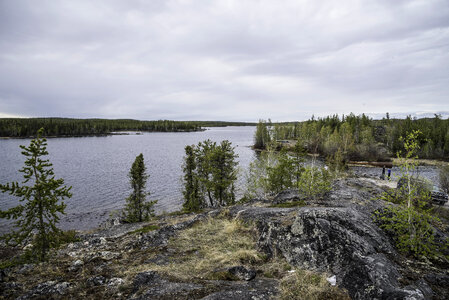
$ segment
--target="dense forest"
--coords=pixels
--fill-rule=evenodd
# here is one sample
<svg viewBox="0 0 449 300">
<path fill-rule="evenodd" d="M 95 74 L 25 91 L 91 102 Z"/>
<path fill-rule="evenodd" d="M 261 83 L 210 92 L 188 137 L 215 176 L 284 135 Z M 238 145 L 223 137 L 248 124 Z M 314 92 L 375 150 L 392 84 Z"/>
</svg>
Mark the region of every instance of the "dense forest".
<svg viewBox="0 0 449 300">
<path fill-rule="evenodd" d="M 111 132 L 124 131 L 168 132 L 189 131 L 199 131 L 203 127 L 238 126 L 247 125 L 255 125 L 250 123 L 234 122 L 206 121 L 173 121 L 169 120 L 147 121 L 143 121 L 127 119 L 82 119 L 60 118 L 0 118 L 0 137 L 29 137 L 34 136 L 39 129 L 44 127 L 46 136 L 77 136 L 100 135 L 110 134 Z"/>
<path fill-rule="evenodd" d="M 255 148 L 265 148 L 269 142 L 283 140 L 299 140 L 310 153 L 318 153 L 325 156 L 333 155 L 339 151 L 348 159 L 356 160 L 365 159 L 373 161 L 378 160 L 384 160 L 396 155 L 400 151 L 404 151 L 401 139 L 414 130 L 419 130 L 421 133 L 418 138 L 420 149 L 418 156 L 422 158 L 434 158 L 445 159 L 449 158 L 449 119 L 443 119 L 440 115 L 430 118 L 416 119 L 409 116 L 404 119 L 390 119 L 388 112 L 382 120 L 374 120 L 363 114 L 358 116 L 351 114 L 344 116 L 333 115 L 322 118 L 313 118 L 304 122 L 282 123 L 275 123 L 260 121 L 255 136 Z"/>
</svg>

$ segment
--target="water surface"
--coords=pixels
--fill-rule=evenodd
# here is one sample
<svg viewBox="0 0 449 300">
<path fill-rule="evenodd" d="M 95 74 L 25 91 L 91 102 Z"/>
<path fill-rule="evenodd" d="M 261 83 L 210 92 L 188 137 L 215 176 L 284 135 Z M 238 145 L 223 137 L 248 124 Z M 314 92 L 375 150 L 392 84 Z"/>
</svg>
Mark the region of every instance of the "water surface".
<svg viewBox="0 0 449 300">
<path fill-rule="evenodd" d="M 110 212 L 122 208 L 130 191 L 129 181 L 127 175 L 134 160 L 138 154 L 143 153 L 147 171 L 150 176 L 147 183 L 147 189 L 151 194 L 148 199 L 159 200 L 155 207 L 157 212 L 173 211 L 182 207 L 182 166 L 184 154 L 184 147 L 208 139 L 218 142 L 227 139 L 231 142 L 239 156 L 238 160 L 240 169 L 246 169 L 254 154 L 250 147 L 253 142 L 254 127 L 225 127 L 221 128 L 210 128 L 203 132 L 150 133 L 96 137 L 57 138 L 48 139 L 48 157 L 53 164 L 56 178 L 64 178 L 66 185 L 72 186 L 73 197 L 65 201 L 67 205 L 67 216 L 62 220 L 61 225 L 64 229 L 74 228 L 83 229 L 94 227 L 107 218 Z M 22 177 L 18 170 L 23 167 L 25 157 L 21 155 L 19 145 L 29 145 L 30 139 L 5 139 L 0 141 L 0 183 L 4 183 L 17 180 L 22 182 Z M 3 210 L 17 205 L 18 199 L 0 192 L 0 205 Z M 4 229 L 0 231 L 5 231 L 7 227 L 5 220 L 1 220 Z M 237 190 L 239 196 L 242 190 Z"/>
</svg>

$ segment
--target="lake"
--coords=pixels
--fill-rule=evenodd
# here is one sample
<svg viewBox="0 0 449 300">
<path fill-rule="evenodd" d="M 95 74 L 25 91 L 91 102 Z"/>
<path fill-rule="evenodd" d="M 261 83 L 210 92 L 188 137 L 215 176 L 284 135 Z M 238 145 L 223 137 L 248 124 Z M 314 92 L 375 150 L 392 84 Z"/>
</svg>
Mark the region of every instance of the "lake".
<svg viewBox="0 0 449 300">
<path fill-rule="evenodd" d="M 159 201 L 155 206 L 157 213 L 174 211 L 180 209 L 183 203 L 182 190 L 182 168 L 185 146 L 194 144 L 207 139 L 218 142 L 226 139 L 230 141 L 235 148 L 240 168 L 238 196 L 242 195 L 243 172 L 254 158 L 254 152 L 251 148 L 255 127 L 217 127 L 198 132 L 156 133 L 149 133 L 96 137 L 52 138 L 48 139 L 48 157 L 53 164 L 56 178 L 63 178 L 67 186 L 72 186 L 73 197 L 65 200 L 67 215 L 61 220 L 60 227 L 64 229 L 88 229 L 96 226 L 108 218 L 110 212 L 122 208 L 125 204 L 125 200 L 131 191 L 127 175 L 136 156 L 142 152 L 147 168 L 147 172 L 150 176 L 147 182 L 147 188 L 151 195 L 146 199 Z M 25 157 L 21 153 L 20 145 L 29 145 L 30 139 L 2 139 L 0 143 L 0 183 L 4 184 L 11 181 L 22 181 L 21 173 L 17 172 L 24 166 Z M 12 197 L 4 193 L 0 193 L 0 206 L 3 210 L 17 205 L 19 198 Z M 3 219 L 0 223 L 1 227 L 0 232 L 8 230 L 8 221 Z"/>
</svg>

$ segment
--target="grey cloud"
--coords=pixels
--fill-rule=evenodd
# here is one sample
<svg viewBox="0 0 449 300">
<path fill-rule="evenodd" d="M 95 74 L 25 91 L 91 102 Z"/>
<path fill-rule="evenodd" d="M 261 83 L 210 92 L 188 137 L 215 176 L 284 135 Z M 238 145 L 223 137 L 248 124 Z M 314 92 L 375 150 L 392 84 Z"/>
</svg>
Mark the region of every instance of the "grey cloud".
<svg viewBox="0 0 449 300">
<path fill-rule="evenodd" d="M 412 105 L 418 110 L 449 110 L 447 99 L 449 92 L 449 4 L 443 0 L 415 1 L 353 1 L 346 3 L 331 1 L 179 1 L 38 1 L 5 0 L 0 2 L 0 115 L 104 117 L 237 120 L 253 120 L 271 117 L 275 120 L 291 120 L 329 113 L 403 111 Z"/>
</svg>

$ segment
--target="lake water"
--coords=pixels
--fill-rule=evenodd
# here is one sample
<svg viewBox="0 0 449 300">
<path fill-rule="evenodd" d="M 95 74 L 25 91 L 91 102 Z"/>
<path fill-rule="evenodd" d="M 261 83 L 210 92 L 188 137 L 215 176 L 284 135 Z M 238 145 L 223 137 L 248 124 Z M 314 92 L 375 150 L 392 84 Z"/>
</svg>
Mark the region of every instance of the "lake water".
<svg viewBox="0 0 449 300">
<path fill-rule="evenodd" d="M 157 213 L 174 211 L 180 209 L 183 203 L 182 194 L 182 166 L 184 154 L 184 147 L 208 139 L 218 142 L 226 139 L 231 142 L 239 156 L 238 160 L 241 171 L 239 181 L 241 186 L 244 171 L 252 160 L 255 152 L 251 149 L 255 127 L 223 127 L 221 128 L 209 128 L 205 131 L 199 132 L 173 133 L 149 133 L 98 137 L 54 138 L 48 139 L 48 157 L 53 164 L 56 178 L 64 178 L 65 184 L 72 187 L 73 197 L 65 200 L 67 216 L 63 217 L 61 224 L 62 229 L 88 229 L 96 226 L 107 218 L 110 212 L 122 208 L 130 191 L 129 181 L 127 176 L 130 168 L 136 156 L 142 152 L 147 168 L 147 172 L 150 176 L 147 182 L 147 187 L 151 195 L 146 199 L 159 200 L 155 207 Z M 0 143 L 0 183 L 15 181 L 22 181 L 22 174 L 17 171 L 24 166 L 25 157 L 21 153 L 20 145 L 29 145 L 30 139 L 2 139 Z M 18 199 L 0 192 L 0 206 L 3 210 L 17 205 Z M 1 232 L 8 230 L 7 220 L 0 220 Z M 237 191 L 239 197 L 242 193 L 242 189 Z"/>
</svg>

